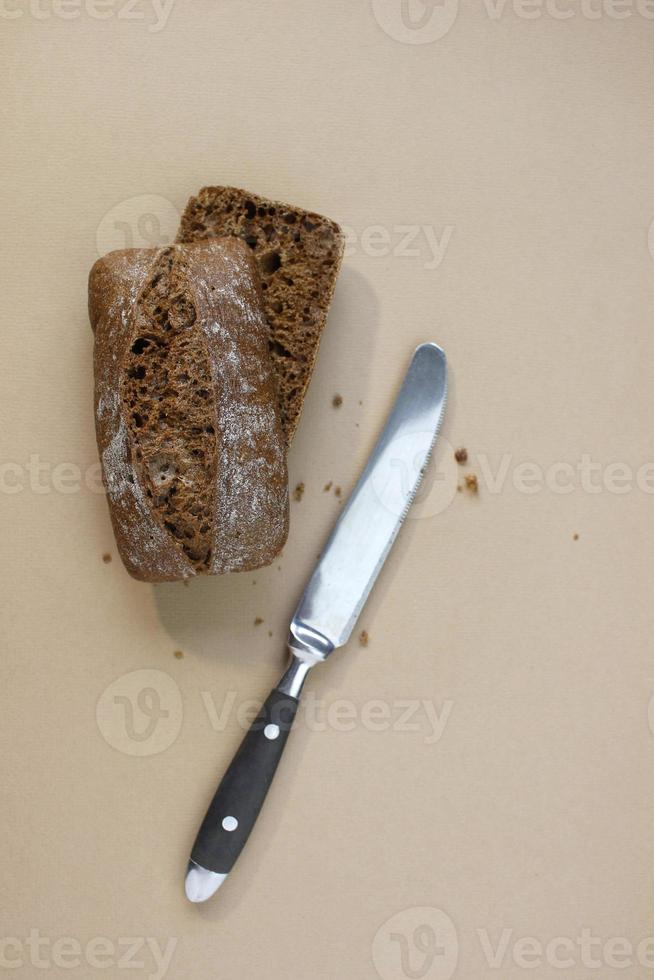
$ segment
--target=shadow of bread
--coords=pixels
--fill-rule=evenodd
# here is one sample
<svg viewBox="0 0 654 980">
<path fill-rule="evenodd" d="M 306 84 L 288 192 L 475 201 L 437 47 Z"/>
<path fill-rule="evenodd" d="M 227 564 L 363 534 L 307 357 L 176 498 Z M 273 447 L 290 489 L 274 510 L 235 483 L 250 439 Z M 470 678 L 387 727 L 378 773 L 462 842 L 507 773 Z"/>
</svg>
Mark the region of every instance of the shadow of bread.
<svg viewBox="0 0 654 980">
<path fill-rule="evenodd" d="M 282 554 L 270 566 L 256 571 L 222 576 L 198 576 L 186 586 L 181 582 L 155 584 L 153 588 L 158 617 L 175 647 L 200 656 L 216 656 L 227 663 L 255 664 L 266 650 L 282 666 L 289 621 L 324 542 L 376 439 L 381 420 L 365 417 L 370 363 L 377 331 L 379 306 L 368 280 L 345 264 L 341 273 L 299 428 L 289 454 L 289 477 L 291 492 L 291 517 L 289 538 Z M 300 502 L 293 499 L 293 488 L 302 481 L 307 489 Z M 328 482 L 342 487 L 342 497 L 323 490 Z M 344 399 L 338 409 L 331 402 L 337 393 Z"/>
</svg>

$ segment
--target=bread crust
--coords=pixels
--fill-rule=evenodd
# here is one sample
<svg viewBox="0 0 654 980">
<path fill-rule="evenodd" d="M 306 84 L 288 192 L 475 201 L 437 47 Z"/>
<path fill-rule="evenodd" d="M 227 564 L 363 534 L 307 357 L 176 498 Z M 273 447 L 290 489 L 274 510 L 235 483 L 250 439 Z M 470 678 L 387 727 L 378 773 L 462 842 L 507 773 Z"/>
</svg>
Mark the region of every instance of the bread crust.
<svg viewBox="0 0 654 980">
<path fill-rule="evenodd" d="M 177 242 L 197 242 L 225 235 L 234 235 L 243 239 L 255 255 L 262 284 L 264 311 L 271 330 L 271 353 L 280 395 L 282 426 L 289 446 L 295 433 L 314 366 L 344 253 L 344 237 L 339 225 L 326 217 L 234 187 L 205 187 L 189 201 L 182 217 Z"/>
<path fill-rule="evenodd" d="M 254 261 L 246 245 L 234 238 L 154 250 L 137 249 L 114 252 L 95 263 L 89 278 L 89 315 L 94 332 L 95 404 L 96 432 L 113 527 L 121 557 L 131 576 L 149 582 L 180 580 L 199 573 L 212 574 L 251 570 L 270 563 L 284 546 L 288 531 L 288 493 L 284 438 L 280 422 L 277 393 L 268 348 L 268 336 Z M 180 297 L 185 301 L 186 316 L 179 316 Z M 170 291 L 179 305 L 170 309 Z"/>
</svg>

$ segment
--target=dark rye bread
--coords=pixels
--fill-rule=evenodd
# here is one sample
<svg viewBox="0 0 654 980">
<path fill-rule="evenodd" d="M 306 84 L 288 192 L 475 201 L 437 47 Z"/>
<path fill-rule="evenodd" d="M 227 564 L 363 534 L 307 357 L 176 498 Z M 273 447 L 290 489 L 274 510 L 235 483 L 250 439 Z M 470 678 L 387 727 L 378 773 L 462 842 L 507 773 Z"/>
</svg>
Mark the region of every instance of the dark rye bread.
<svg viewBox="0 0 654 980">
<path fill-rule="evenodd" d="M 248 247 L 234 238 L 156 250 L 138 249 L 113 252 L 95 264 L 89 278 L 89 312 L 95 335 L 95 399 L 97 436 L 114 529 L 121 557 L 132 576 L 147 581 L 177 580 L 199 573 L 212 574 L 250 570 L 270 563 L 284 546 L 288 530 L 288 495 L 284 440 L 255 263 Z"/>
<path fill-rule="evenodd" d="M 282 424 L 288 444 L 292 441 L 313 370 L 322 333 L 332 299 L 344 251 L 344 237 L 338 225 L 325 217 L 232 187 L 205 187 L 189 201 L 181 220 L 177 242 L 194 242 L 227 235 L 243 238 L 256 257 L 262 285 L 264 310 L 271 332 L 270 348 L 280 396 Z"/>
</svg>

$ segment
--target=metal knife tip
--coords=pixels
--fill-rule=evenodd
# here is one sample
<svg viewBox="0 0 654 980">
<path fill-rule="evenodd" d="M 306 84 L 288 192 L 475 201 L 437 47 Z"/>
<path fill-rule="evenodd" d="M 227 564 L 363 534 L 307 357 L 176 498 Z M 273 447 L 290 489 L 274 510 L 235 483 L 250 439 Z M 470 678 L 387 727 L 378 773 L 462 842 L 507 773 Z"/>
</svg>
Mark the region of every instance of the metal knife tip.
<svg viewBox="0 0 654 980">
<path fill-rule="evenodd" d="M 441 347 L 434 342 L 425 342 L 417 346 L 413 356 L 422 352 L 430 352 L 435 353 L 444 363 L 447 360 L 445 352 Z"/>
<path fill-rule="evenodd" d="M 185 882 L 185 888 L 186 896 L 190 902 L 197 904 L 206 901 L 214 895 L 227 878 L 227 874 L 221 874 L 210 871 L 190 860 L 188 866 Z"/>
</svg>

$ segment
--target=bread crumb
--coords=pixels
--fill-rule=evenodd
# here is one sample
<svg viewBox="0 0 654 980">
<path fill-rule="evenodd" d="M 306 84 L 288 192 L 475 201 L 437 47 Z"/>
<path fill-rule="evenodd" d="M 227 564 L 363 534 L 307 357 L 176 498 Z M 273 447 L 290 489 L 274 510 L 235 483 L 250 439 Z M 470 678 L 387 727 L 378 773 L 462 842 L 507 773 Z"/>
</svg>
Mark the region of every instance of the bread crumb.
<svg viewBox="0 0 654 980">
<path fill-rule="evenodd" d="M 467 449 L 462 447 L 456 450 L 454 454 L 455 459 L 458 464 L 462 465 L 468 462 L 468 454 Z"/>
<path fill-rule="evenodd" d="M 340 486 L 336 486 L 334 489 L 334 493 L 337 498 L 341 498 L 342 490 Z"/>
<path fill-rule="evenodd" d="M 575 541 L 579 540 L 579 535 L 578 533 L 574 533 L 573 536 L 573 540 Z"/>
<path fill-rule="evenodd" d="M 254 620 L 254 625 L 257 626 L 261 625 L 264 621 L 261 617 L 257 616 Z"/>
<path fill-rule="evenodd" d="M 112 559 L 112 555 L 109 553 L 104 553 L 102 556 L 102 562 L 106 564 L 111 563 Z"/>
<path fill-rule="evenodd" d="M 293 496 L 296 501 L 301 501 L 305 491 L 305 486 L 304 482 L 298 483 L 293 492 Z"/>
<path fill-rule="evenodd" d="M 179 660 L 183 659 L 184 655 L 183 651 L 179 650 L 175 650 L 177 651 L 174 651 L 174 657 Z"/>
<path fill-rule="evenodd" d="M 369 643 L 369 636 L 367 631 L 363 630 L 359 636 L 359 644 L 363 647 L 367 647 Z"/>
<path fill-rule="evenodd" d="M 459 492 L 459 493 L 463 491 L 463 486 L 462 484 L 458 484 L 457 487 L 457 492 Z"/>
<path fill-rule="evenodd" d="M 467 474 L 465 477 L 465 483 L 466 487 L 471 494 L 477 495 L 479 491 L 478 479 L 476 474 Z"/>
<path fill-rule="evenodd" d="M 272 638 L 273 636 L 273 632 L 272 630 L 268 630 L 268 637 Z"/>
<path fill-rule="evenodd" d="M 323 487 L 324 492 L 329 492 L 331 489 L 333 485 L 333 481 L 329 481 L 329 482 L 325 484 L 324 489 Z"/>
<path fill-rule="evenodd" d="M 343 397 L 339 394 L 337 394 L 333 397 L 332 404 L 334 408 L 340 408 L 343 403 Z"/>
</svg>

